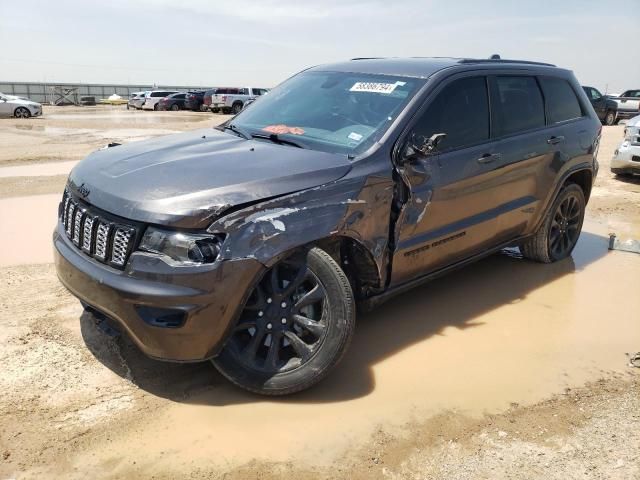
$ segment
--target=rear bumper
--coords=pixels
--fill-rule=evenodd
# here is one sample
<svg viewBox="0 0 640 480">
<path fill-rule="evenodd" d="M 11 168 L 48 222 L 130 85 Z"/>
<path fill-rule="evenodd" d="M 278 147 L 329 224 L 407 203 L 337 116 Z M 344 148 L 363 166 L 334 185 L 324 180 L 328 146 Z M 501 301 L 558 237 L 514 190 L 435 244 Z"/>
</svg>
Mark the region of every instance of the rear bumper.
<svg viewBox="0 0 640 480">
<path fill-rule="evenodd" d="M 140 252 L 132 254 L 125 271 L 120 271 L 96 262 L 78 250 L 65 235 L 59 222 L 53 236 L 55 264 L 58 276 L 65 287 L 85 304 L 108 317 L 116 327 L 128 335 L 141 350 L 150 357 L 164 360 L 188 362 L 199 361 L 215 356 L 222 347 L 239 311 L 257 278 L 261 277 L 264 266 L 252 258 L 216 262 L 210 265 L 194 267 L 171 267 L 157 257 Z M 167 324 L 166 319 L 173 319 L 173 324 Z"/>
</svg>

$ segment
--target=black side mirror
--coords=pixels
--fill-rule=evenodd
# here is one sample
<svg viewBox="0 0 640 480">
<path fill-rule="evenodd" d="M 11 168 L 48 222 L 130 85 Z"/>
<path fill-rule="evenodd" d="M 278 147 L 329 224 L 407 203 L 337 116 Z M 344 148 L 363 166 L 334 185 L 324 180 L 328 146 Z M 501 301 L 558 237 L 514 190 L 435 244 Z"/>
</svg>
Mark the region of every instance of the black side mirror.
<svg viewBox="0 0 640 480">
<path fill-rule="evenodd" d="M 420 157 L 426 157 L 435 153 L 439 144 L 448 135 L 445 133 L 438 133 L 434 134 L 429 137 L 421 136 L 417 136 L 413 133 L 406 145 L 403 156 L 403 162 L 409 162 Z"/>
</svg>

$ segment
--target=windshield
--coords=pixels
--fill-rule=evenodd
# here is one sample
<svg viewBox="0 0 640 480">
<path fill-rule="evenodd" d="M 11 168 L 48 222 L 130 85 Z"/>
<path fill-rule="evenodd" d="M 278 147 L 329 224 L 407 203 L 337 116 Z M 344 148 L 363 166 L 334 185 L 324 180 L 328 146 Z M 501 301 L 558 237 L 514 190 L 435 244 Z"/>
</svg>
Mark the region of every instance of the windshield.
<svg viewBox="0 0 640 480">
<path fill-rule="evenodd" d="M 335 153 L 356 154 L 363 152 L 379 139 L 408 102 L 417 89 L 424 82 L 420 79 L 355 73 L 310 71 L 298 74 L 272 90 L 231 121 L 233 125 L 253 135 L 275 135 L 279 138 L 286 138 L 313 149 Z"/>
</svg>

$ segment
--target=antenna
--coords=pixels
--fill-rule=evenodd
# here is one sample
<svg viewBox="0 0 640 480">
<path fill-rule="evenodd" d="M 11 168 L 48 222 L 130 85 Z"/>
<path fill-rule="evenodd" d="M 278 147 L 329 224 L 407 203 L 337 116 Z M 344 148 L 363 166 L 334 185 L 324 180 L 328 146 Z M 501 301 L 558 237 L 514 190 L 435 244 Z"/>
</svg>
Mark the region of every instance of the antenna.
<svg viewBox="0 0 640 480">
<path fill-rule="evenodd" d="M 498 54 L 493 54 L 488 58 L 491 60 L 500 60 L 501 58 L 502 57 Z"/>
</svg>

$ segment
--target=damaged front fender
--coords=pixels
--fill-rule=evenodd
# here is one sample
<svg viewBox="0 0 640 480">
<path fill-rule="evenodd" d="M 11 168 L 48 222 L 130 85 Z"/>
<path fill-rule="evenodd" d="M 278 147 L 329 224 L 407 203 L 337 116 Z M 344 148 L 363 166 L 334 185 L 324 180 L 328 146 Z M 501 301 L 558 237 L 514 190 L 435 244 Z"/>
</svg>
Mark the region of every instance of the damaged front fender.
<svg viewBox="0 0 640 480">
<path fill-rule="evenodd" d="M 390 177 L 370 175 L 364 177 L 353 177 L 256 204 L 230 214 L 214 222 L 208 230 L 213 233 L 225 233 L 227 237 L 220 255 L 221 260 L 252 258 L 269 267 L 296 248 L 312 245 L 333 238 L 347 238 L 359 243 L 372 257 L 377 271 L 378 283 L 386 281 L 386 264 L 388 260 L 388 219 L 393 190 L 393 184 Z"/>
</svg>

